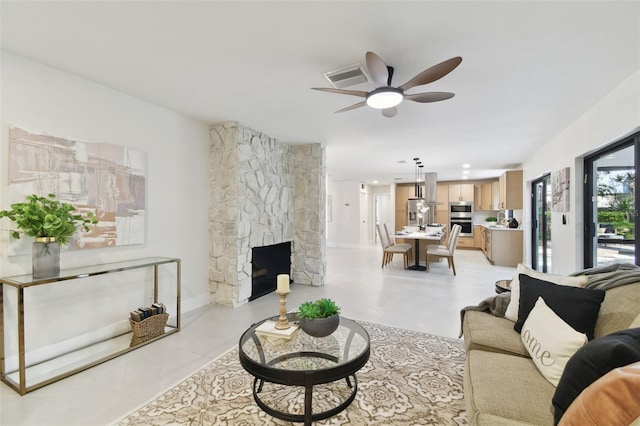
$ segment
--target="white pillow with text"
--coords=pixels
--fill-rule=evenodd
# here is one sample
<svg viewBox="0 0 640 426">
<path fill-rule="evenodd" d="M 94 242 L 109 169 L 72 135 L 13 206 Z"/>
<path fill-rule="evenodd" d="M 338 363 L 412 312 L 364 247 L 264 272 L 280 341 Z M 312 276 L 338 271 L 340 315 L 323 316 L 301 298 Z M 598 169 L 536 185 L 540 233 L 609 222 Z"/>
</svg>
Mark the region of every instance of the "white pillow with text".
<svg viewBox="0 0 640 426">
<path fill-rule="evenodd" d="M 542 297 L 538 297 L 534 307 L 525 321 L 521 331 L 521 338 L 537 368 L 548 381 L 556 387 L 570 357 L 588 341 L 586 334 L 576 331 L 554 312 L 544 301 Z"/>
</svg>

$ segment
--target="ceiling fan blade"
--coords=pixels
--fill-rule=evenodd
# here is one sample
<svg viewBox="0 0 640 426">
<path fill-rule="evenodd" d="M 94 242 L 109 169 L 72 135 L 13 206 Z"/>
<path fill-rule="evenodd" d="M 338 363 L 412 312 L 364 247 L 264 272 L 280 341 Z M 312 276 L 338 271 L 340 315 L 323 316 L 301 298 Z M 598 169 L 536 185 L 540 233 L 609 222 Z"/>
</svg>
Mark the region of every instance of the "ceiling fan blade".
<svg viewBox="0 0 640 426">
<path fill-rule="evenodd" d="M 342 89 L 328 88 L 311 88 L 314 90 L 329 92 L 341 94 L 352 95 L 354 96 L 365 97 L 367 96 L 368 92 L 363 91 L 349 90 Z"/>
<path fill-rule="evenodd" d="M 430 83 L 443 77 L 455 69 L 462 61 L 462 57 L 454 57 L 431 67 L 423 71 L 401 86 L 399 86 L 399 90 L 405 91 L 413 87 L 414 87 Z"/>
<path fill-rule="evenodd" d="M 425 103 L 436 102 L 446 100 L 451 98 L 455 96 L 455 93 L 445 92 L 426 92 L 428 93 L 408 94 L 404 94 L 404 99 L 410 100 L 421 103 Z"/>
<path fill-rule="evenodd" d="M 396 116 L 397 114 L 397 108 L 395 107 L 390 107 L 392 108 L 387 108 L 382 110 L 382 115 L 388 118 L 391 118 Z"/>
<path fill-rule="evenodd" d="M 363 102 L 360 102 L 350 106 L 337 111 L 334 113 L 339 113 L 344 112 L 358 108 L 363 106 L 366 105 L 366 101 L 361 101 Z"/>
<path fill-rule="evenodd" d="M 368 71 L 374 82 L 376 88 L 382 87 L 386 87 L 388 84 L 389 73 L 388 69 L 386 65 L 379 56 L 372 52 L 366 52 L 366 66 Z"/>
</svg>

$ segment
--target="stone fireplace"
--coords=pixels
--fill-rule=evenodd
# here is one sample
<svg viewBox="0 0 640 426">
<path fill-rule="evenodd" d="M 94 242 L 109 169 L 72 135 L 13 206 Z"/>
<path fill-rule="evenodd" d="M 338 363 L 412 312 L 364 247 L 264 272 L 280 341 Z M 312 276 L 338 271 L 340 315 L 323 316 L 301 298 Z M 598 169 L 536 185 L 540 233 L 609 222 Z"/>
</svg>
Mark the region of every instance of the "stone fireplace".
<svg viewBox="0 0 640 426">
<path fill-rule="evenodd" d="M 244 304 L 250 299 L 252 290 L 252 248 L 291 242 L 291 277 L 296 284 L 324 286 L 326 246 L 325 228 L 326 204 L 325 157 L 324 148 L 319 144 L 293 145 L 282 143 L 264 134 L 232 122 L 211 126 L 210 165 L 210 212 L 209 232 L 210 250 L 209 277 L 212 303 L 234 306 Z"/>
</svg>

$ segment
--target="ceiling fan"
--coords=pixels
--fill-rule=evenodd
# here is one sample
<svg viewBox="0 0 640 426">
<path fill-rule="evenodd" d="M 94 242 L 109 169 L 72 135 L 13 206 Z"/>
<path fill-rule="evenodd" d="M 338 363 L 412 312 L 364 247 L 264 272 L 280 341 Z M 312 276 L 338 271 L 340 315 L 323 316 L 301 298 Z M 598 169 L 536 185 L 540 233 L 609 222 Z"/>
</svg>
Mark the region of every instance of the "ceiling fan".
<svg viewBox="0 0 640 426">
<path fill-rule="evenodd" d="M 430 92 L 411 94 L 404 93 L 409 89 L 436 81 L 454 70 L 462 61 L 462 57 L 455 57 L 442 62 L 423 71 L 401 86 L 395 87 L 391 86 L 394 68 L 386 65 L 378 55 L 369 51 L 366 55 L 366 67 L 374 83 L 376 88 L 370 92 L 332 88 L 311 88 L 316 90 L 361 97 L 365 100 L 335 112 L 340 113 L 368 105 L 373 108 L 382 110 L 383 116 L 390 118 L 397 114 L 396 106 L 404 99 L 422 103 L 438 102 L 452 98 L 455 93 L 445 92 Z"/>
</svg>

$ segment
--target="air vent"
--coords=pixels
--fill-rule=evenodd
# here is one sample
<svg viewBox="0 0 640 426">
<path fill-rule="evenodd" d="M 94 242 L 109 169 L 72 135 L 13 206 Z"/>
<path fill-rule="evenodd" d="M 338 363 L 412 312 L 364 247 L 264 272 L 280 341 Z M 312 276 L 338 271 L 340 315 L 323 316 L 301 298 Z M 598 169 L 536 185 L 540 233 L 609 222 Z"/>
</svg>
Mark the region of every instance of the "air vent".
<svg viewBox="0 0 640 426">
<path fill-rule="evenodd" d="M 324 74 L 328 81 L 336 88 L 343 88 L 365 83 L 369 81 L 364 71 L 359 64 L 355 64 L 326 72 Z"/>
</svg>

